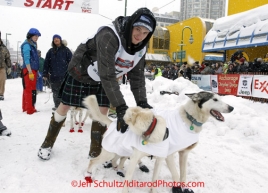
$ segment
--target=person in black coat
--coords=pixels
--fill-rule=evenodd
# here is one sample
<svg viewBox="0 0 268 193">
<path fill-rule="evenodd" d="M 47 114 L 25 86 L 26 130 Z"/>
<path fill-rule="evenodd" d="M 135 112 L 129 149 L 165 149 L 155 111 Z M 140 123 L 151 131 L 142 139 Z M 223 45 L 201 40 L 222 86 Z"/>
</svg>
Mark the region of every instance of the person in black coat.
<svg viewBox="0 0 268 193">
<path fill-rule="evenodd" d="M 49 76 L 50 85 L 53 93 L 53 98 L 55 107 L 52 108 L 52 110 L 56 110 L 56 109 L 59 105 L 61 100 L 58 97 L 59 90 L 63 81 L 68 68 L 68 65 L 72 57 L 72 53 L 68 47 L 67 48 L 67 42 L 64 46 L 61 36 L 60 36 L 56 34 L 53 36 L 52 47 L 52 48 L 48 50 L 45 60 L 44 64 L 43 77 L 44 80 L 47 81 Z"/>
</svg>

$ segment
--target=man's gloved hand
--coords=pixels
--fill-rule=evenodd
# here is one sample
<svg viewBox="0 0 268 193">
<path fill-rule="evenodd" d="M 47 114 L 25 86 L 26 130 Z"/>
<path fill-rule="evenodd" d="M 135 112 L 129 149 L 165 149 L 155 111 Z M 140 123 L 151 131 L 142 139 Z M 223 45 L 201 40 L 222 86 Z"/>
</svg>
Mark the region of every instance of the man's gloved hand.
<svg viewBox="0 0 268 193">
<path fill-rule="evenodd" d="M 117 131 L 121 131 L 121 133 L 123 133 L 127 130 L 128 126 L 125 122 L 123 118 L 127 109 L 128 109 L 128 105 L 127 107 L 126 104 L 122 104 L 124 105 L 121 105 L 117 107 L 116 106 L 117 120 Z"/>
<path fill-rule="evenodd" d="M 11 73 L 11 68 L 8 68 L 7 71 L 7 75 L 10 75 Z"/>
<path fill-rule="evenodd" d="M 144 108 L 152 109 L 153 107 L 148 104 L 147 101 L 141 101 L 137 103 L 137 106 Z"/>
<path fill-rule="evenodd" d="M 34 79 L 34 74 L 33 73 L 29 73 L 29 79 L 33 81 Z"/>
</svg>

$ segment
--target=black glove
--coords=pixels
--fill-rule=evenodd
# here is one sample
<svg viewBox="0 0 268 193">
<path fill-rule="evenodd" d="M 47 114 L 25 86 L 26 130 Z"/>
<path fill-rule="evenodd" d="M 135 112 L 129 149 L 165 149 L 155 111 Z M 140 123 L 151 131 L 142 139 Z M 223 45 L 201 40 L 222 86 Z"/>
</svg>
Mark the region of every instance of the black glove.
<svg viewBox="0 0 268 193">
<path fill-rule="evenodd" d="M 128 109 L 128 105 L 127 107 L 126 104 L 122 104 L 124 105 L 121 105 L 117 107 L 116 106 L 117 120 L 117 131 L 121 131 L 121 133 L 123 133 L 127 130 L 128 126 L 125 122 L 123 118 L 127 109 Z"/>
<path fill-rule="evenodd" d="M 137 106 L 144 108 L 152 109 L 153 107 L 148 104 L 147 101 L 141 101 L 137 103 Z"/>
</svg>

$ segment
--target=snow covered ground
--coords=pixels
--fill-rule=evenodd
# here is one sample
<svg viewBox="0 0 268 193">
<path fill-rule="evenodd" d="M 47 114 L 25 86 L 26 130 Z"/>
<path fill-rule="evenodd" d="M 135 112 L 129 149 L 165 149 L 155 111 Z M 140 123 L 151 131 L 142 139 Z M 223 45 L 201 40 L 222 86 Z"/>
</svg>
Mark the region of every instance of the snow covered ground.
<svg viewBox="0 0 268 193">
<path fill-rule="evenodd" d="M 46 135 L 52 111 L 53 104 L 52 95 L 47 88 L 46 93 L 38 93 L 36 107 L 40 112 L 30 115 L 23 113 L 21 108 L 22 90 L 21 79 L 7 80 L 6 85 L 5 100 L 0 102 L 0 106 L 3 116 L 3 124 L 13 131 L 11 137 L 0 137 L 0 192 L 10 193 L 19 192 L 26 193 L 47 192 L 66 192 L 70 193 L 91 192 L 97 193 L 101 192 L 121 192 L 121 189 L 112 184 L 108 187 L 95 187 L 102 186 L 101 182 L 120 182 L 124 180 L 112 169 L 104 169 L 102 164 L 94 170 L 96 183 L 91 185 L 85 183 L 83 176 L 89 162 L 87 157 L 90 145 L 90 128 L 91 120 L 87 118 L 83 133 L 69 133 L 70 123 L 68 114 L 66 125 L 61 131 L 54 146 L 51 159 L 47 161 L 40 160 L 37 156 L 37 152 Z M 187 180 L 194 183 L 203 182 L 205 186 L 192 188 L 196 193 L 209 193 L 213 192 L 224 193 L 267 192 L 268 183 L 268 105 L 254 102 L 234 96 L 224 96 L 223 100 L 235 108 L 231 114 L 224 114 L 226 122 L 219 122 L 212 118 L 204 125 L 200 135 L 199 145 L 189 154 L 187 176 Z M 147 81 L 148 100 L 150 105 L 158 108 L 175 109 L 189 99 L 183 93 L 191 93 L 200 91 L 197 86 L 182 78 L 172 81 L 160 77 L 153 81 Z M 153 173 L 143 173 L 136 168 L 133 179 L 139 182 L 150 182 Z M 128 85 L 121 85 L 121 89 L 129 106 L 135 106 L 135 102 Z M 164 162 L 159 178 L 167 183 L 172 181 L 170 173 Z M 131 188 L 129 192 L 142 193 L 149 192 L 149 187 L 142 188 Z M 146 157 L 142 160 L 152 172 L 154 161 Z M 159 95 L 160 90 L 171 91 L 177 91 L 181 95 Z M 170 187 L 159 187 L 158 192 L 165 193 L 170 192 Z M 84 183 L 84 187 L 78 187 L 80 183 Z M 127 160 L 125 167 L 129 164 Z"/>
</svg>

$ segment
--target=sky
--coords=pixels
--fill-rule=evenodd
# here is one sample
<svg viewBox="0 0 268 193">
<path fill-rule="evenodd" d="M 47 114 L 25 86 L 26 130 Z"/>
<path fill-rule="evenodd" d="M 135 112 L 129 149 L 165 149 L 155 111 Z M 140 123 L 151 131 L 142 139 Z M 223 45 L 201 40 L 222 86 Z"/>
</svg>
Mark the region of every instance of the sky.
<svg viewBox="0 0 268 193">
<path fill-rule="evenodd" d="M 84 193 L 88 192 L 101 193 L 119 193 L 121 189 L 114 187 L 97 187 L 103 182 L 120 182 L 124 180 L 112 169 L 104 169 L 101 164 L 93 170 L 95 185 L 84 187 L 74 187 L 81 183 L 85 183 L 83 174 L 86 170 L 89 162 L 87 157 L 90 145 L 90 131 L 91 119 L 87 119 L 83 128 L 84 133 L 77 133 L 77 125 L 74 133 L 70 133 L 70 114 L 67 115 L 66 125 L 61 130 L 52 151 L 51 159 L 47 161 L 40 160 L 37 156 L 38 150 L 46 135 L 51 116 L 53 104 L 52 95 L 49 89 L 44 88 L 45 92 L 37 95 L 36 109 L 41 111 L 30 116 L 23 112 L 21 107 L 22 89 L 21 78 L 6 80 L 5 100 L 0 102 L 3 118 L 2 122 L 12 131 L 11 137 L 0 136 L 0 193 L 12 193 L 17 192 L 26 193 L 56 193 L 60 192 L 73 193 Z M 231 113 L 223 114 L 226 122 L 220 122 L 211 117 L 203 126 L 197 147 L 190 152 L 187 165 L 187 180 L 194 183 L 203 182 L 206 186 L 193 188 L 195 193 L 209 193 L 213 192 L 224 193 L 267 192 L 268 170 L 268 128 L 268 105 L 233 96 L 222 96 L 222 100 L 235 108 Z M 192 93 L 201 91 L 196 85 L 185 79 L 179 78 L 174 81 L 160 77 L 153 81 L 146 80 L 148 103 L 158 109 L 177 109 L 189 99 L 184 93 Z M 134 174 L 133 179 L 139 182 L 150 182 L 155 160 L 146 157 L 141 160 L 150 170 L 149 174 L 140 172 L 137 167 Z M 128 85 L 121 85 L 120 88 L 128 106 L 135 106 L 135 101 Z M 171 175 L 164 162 L 158 179 L 167 183 L 172 181 Z M 149 192 L 149 187 L 143 188 L 131 188 L 129 193 L 144 193 Z M 160 91 L 179 92 L 179 95 L 160 95 Z M 157 192 L 170 193 L 170 187 L 159 187 Z M 178 170 L 178 156 L 175 155 L 176 166 Z M 126 169 L 129 161 L 127 160 L 125 166 Z"/>
<path fill-rule="evenodd" d="M 12 7 L 4 6 L 0 5 L 0 29 L 2 33 L 2 39 L 6 39 L 6 33 L 10 33 L 13 35 L 8 35 L 7 38 L 14 50 L 17 50 L 17 46 L 21 44 L 17 42 L 19 41 L 23 42 L 26 38 L 26 35 L 30 28 L 36 28 L 41 32 L 41 36 L 38 41 L 38 47 L 42 52 L 42 57 L 45 57 L 46 52 L 50 49 L 53 35 L 58 33 L 63 39 L 67 40 L 69 48 L 74 51 L 80 43 L 96 31 L 99 26 L 111 23 L 116 17 L 125 15 L 124 14 L 125 1 L 111 0 L 100 0 L 99 5 L 99 15 L 95 14 L 88 14 L 65 12 L 45 10 L 31 9 Z M 146 7 L 151 10 L 155 7 L 162 7 L 158 13 L 162 13 L 174 11 L 180 11 L 180 0 L 165 0 L 161 1 L 149 0 L 127 0 L 127 15 L 130 15 L 136 11 L 139 7 Z"/>
</svg>

